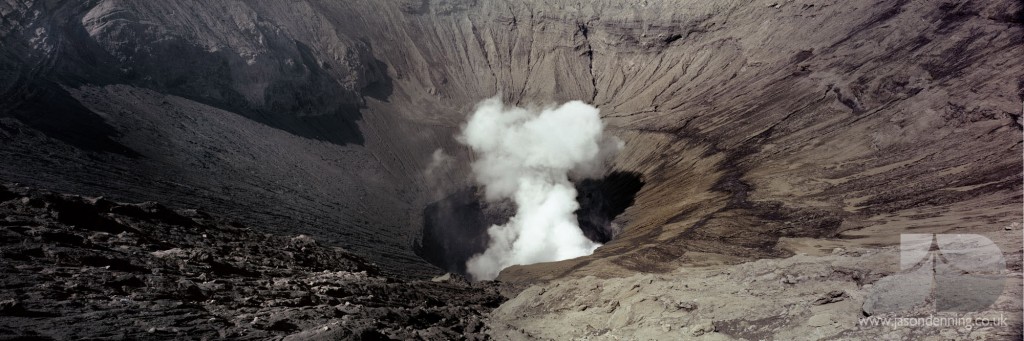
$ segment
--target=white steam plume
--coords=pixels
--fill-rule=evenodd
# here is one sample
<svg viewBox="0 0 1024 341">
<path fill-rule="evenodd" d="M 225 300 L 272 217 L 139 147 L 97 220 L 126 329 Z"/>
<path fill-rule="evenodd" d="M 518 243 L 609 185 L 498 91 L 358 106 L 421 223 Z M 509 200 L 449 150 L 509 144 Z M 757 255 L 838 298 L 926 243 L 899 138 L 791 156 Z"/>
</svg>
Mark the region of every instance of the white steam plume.
<svg viewBox="0 0 1024 341">
<path fill-rule="evenodd" d="M 608 158 L 622 148 L 622 142 L 616 138 L 604 135 L 604 125 L 601 121 L 598 109 L 579 101 L 571 101 L 559 107 L 536 110 L 504 106 L 498 97 L 481 101 L 466 124 L 458 140 L 472 149 L 477 157 L 472 166 L 476 182 L 484 186 L 486 200 L 512 199 L 517 206 L 515 215 L 505 225 L 494 225 L 489 228 L 490 243 L 485 252 L 476 255 L 467 262 L 467 270 L 477 280 L 494 279 L 502 269 L 512 265 L 554 261 L 589 255 L 600 245 L 588 239 L 581 231 L 574 213 L 579 207 L 576 198 L 577 193 L 569 177 L 587 177 L 600 175 Z"/>
<path fill-rule="evenodd" d="M 435 177 L 438 173 L 447 170 L 451 165 L 454 160 L 454 158 L 446 153 L 445 153 L 443 149 L 439 148 L 433 152 L 431 160 L 427 167 L 424 171 L 424 176 L 431 178 Z"/>
</svg>

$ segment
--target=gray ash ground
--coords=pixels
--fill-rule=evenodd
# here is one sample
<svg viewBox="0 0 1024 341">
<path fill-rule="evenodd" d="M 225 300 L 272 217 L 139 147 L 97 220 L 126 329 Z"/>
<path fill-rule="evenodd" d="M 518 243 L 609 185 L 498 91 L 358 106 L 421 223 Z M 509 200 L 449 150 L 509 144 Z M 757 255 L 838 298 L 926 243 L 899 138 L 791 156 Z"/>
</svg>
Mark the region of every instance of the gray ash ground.
<svg viewBox="0 0 1024 341">
<path fill-rule="evenodd" d="M 380 275 L 376 266 L 342 249 L 319 244 L 307 235 L 285 236 L 267 234 L 195 209 L 173 210 L 156 203 L 124 204 L 103 199 L 51 193 L 8 184 L 0 189 L 0 339 L 270 339 L 418 339 L 485 338 L 483 316 L 504 301 L 495 282 L 471 283 L 456 278 L 430 281 L 401 281 Z"/>
</svg>

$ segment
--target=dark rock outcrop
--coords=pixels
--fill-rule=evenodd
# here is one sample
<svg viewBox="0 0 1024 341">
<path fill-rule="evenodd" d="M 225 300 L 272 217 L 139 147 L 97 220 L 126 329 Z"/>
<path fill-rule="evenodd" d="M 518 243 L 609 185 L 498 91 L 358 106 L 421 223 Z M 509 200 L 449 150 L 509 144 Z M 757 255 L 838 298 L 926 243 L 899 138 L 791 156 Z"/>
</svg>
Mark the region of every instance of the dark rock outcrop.
<svg viewBox="0 0 1024 341">
<path fill-rule="evenodd" d="M 258 339 L 294 335 L 303 338 L 413 338 L 423 335 L 439 338 L 484 338 L 481 317 L 503 301 L 493 283 L 402 281 L 382 276 L 376 266 L 340 248 L 322 245 L 308 235 L 286 236 L 268 234 L 195 209 L 174 210 L 155 203 L 131 204 L 3 186 L 0 193 L 8 193 L 0 205 L 0 286 L 6 289 L 0 295 L 0 335 L 28 338 L 101 338 L 156 339 L 202 338 Z"/>
</svg>

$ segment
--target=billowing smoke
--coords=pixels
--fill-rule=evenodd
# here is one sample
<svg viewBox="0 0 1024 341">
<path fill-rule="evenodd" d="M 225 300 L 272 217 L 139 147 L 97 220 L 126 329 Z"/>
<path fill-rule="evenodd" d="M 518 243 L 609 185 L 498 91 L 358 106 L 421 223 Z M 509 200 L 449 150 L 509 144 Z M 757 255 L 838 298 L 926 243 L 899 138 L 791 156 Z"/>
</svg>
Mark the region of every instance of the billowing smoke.
<svg viewBox="0 0 1024 341">
<path fill-rule="evenodd" d="M 574 213 L 580 207 L 576 200 L 577 192 L 570 180 L 600 176 L 607 160 L 623 146 L 621 140 L 605 135 L 598 109 L 579 101 L 568 102 L 556 108 L 532 109 L 506 106 L 496 97 L 480 102 L 466 124 L 458 140 L 472 149 L 477 157 L 472 165 L 476 182 L 484 187 L 487 201 L 511 199 L 516 203 L 516 213 L 505 225 L 493 225 L 487 230 L 491 241 L 485 251 L 472 257 L 467 263 L 467 270 L 476 280 L 494 279 L 502 269 L 512 265 L 564 260 L 591 254 L 600 245 L 588 239 L 581 231 Z"/>
</svg>

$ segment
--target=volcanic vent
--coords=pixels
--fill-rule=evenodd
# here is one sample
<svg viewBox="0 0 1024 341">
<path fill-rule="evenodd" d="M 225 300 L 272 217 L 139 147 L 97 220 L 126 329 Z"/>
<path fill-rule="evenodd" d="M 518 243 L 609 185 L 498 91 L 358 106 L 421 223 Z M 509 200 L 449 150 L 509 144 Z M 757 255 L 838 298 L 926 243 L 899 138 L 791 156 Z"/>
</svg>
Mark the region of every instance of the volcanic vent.
<svg viewBox="0 0 1024 341">
<path fill-rule="evenodd" d="M 624 173 L 613 173 L 607 180 L 591 180 L 607 173 L 608 163 L 622 147 L 622 140 L 606 134 L 597 109 L 581 102 L 573 101 L 556 107 L 526 108 L 503 105 L 498 97 L 482 101 L 470 116 L 457 140 L 473 151 L 474 159 L 470 166 L 479 190 L 462 191 L 430 205 L 425 212 L 424 237 L 418 250 L 421 255 L 448 270 L 468 274 L 477 279 L 491 279 L 508 266 L 569 259 L 588 255 L 613 235 L 612 219 L 629 205 L 642 183 L 636 178 L 632 187 L 621 194 L 628 197 L 617 200 L 605 197 L 615 194 L 600 185 L 608 181 L 629 182 L 622 179 Z M 585 199 L 587 206 L 580 206 L 580 198 Z"/>
<path fill-rule="evenodd" d="M 423 237 L 415 246 L 417 254 L 445 271 L 466 275 L 466 262 L 472 257 L 485 251 L 490 240 L 486 230 L 491 226 L 505 224 L 515 211 L 514 205 L 511 201 L 487 202 L 483 197 L 483 193 L 476 187 L 470 187 L 451 194 L 439 201 L 430 203 L 423 211 Z M 621 231 L 621 226 L 613 221 L 634 202 L 636 193 L 645 185 L 639 174 L 631 172 L 615 171 L 600 179 L 585 179 L 574 182 L 580 208 L 574 212 L 580 229 L 589 240 L 602 244 L 609 242 Z"/>
</svg>

